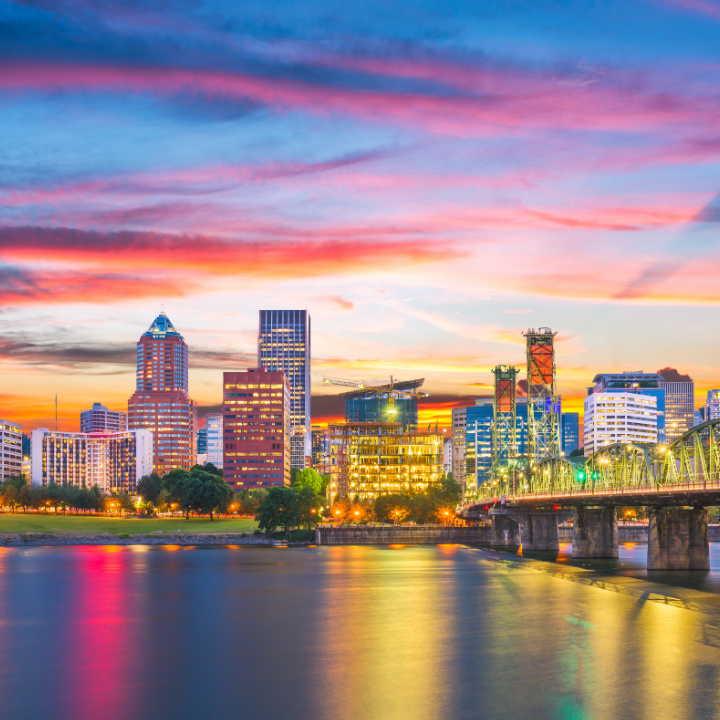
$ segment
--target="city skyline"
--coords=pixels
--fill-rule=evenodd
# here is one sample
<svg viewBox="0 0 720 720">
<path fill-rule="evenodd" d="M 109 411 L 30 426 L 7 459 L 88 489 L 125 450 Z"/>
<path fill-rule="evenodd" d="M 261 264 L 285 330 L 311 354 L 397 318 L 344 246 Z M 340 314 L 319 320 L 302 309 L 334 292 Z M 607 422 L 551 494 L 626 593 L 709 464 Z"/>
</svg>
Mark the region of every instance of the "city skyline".
<svg viewBox="0 0 720 720">
<path fill-rule="evenodd" d="M 114 6 L 5 4 L 0 14 L 6 32 L 0 86 L 4 125 L 0 153 L 6 160 L 0 192 L 0 364 L 13 381 L 0 389 L 4 413 L 27 427 L 54 426 L 54 394 L 59 396 L 59 428 L 72 430 L 79 411 L 96 401 L 118 410 L 133 390 L 134 342 L 141 327 L 164 307 L 192 346 L 190 386 L 202 412 L 220 408 L 222 372 L 256 366 L 257 311 L 263 308 L 306 308 L 313 319 L 314 422 L 340 418 L 319 378 L 425 377 L 429 400 L 420 404 L 420 423 L 449 421 L 450 405 L 489 393 L 496 364 L 524 365 L 524 329 L 547 325 L 557 330 L 558 384 L 567 410 L 581 412 L 584 393 L 596 373 L 673 367 L 695 379 L 696 407 L 717 383 L 712 325 L 716 304 L 718 195 L 715 75 L 718 17 L 711 2 L 649 0 L 615 5 L 612 12 L 583 4 L 463 7 L 448 15 L 443 4 L 426 4 L 407 22 L 406 8 L 389 5 L 379 19 L 353 5 L 341 17 L 319 2 L 278 15 L 262 7 L 209 9 L 168 4 L 147 14 L 121 13 Z"/>
</svg>

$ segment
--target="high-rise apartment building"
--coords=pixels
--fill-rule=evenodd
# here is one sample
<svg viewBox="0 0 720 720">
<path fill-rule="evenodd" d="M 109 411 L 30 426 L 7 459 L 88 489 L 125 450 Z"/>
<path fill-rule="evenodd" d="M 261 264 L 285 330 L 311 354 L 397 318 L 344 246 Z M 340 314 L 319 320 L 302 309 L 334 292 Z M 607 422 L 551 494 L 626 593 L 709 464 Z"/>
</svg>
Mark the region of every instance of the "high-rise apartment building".
<svg viewBox="0 0 720 720">
<path fill-rule="evenodd" d="M 703 421 L 706 421 L 720 419 L 720 389 L 712 389 L 707 392 L 707 397 L 702 418 Z"/>
<path fill-rule="evenodd" d="M 153 434 L 147 430 L 134 430 L 111 433 L 81 433 L 52 431 L 45 428 L 32 430 L 31 452 L 32 484 L 37 485 L 60 484 L 87 488 L 96 485 L 105 492 L 124 492 L 133 493 L 138 480 L 153 471 Z"/>
<path fill-rule="evenodd" d="M 292 467 L 303 469 L 309 464 L 312 453 L 311 418 L 311 321 L 307 310 L 261 310 L 259 316 L 258 351 L 258 365 L 269 372 L 284 372 L 290 388 L 292 437 L 291 459 Z"/>
<path fill-rule="evenodd" d="M 318 472 L 322 474 L 330 474 L 330 443 L 328 429 L 313 425 L 311 429 L 312 437 L 312 467 Z"/>
<path fill-rule="evenodd" d="M 571 453 L 580 448 L 579 421 L 579 413 L 572 413 L 568 412 L 561 415 L 561 449 L 564 454 L 569 456 Z"/>
<path fill-rule="evenodd" d="M 587 458 L 603 446 L 616 443 L 656 443 L 658 439 L 657 418 L 657 398 L 651 395 L 628 392 L 607 392 L 605 393 L 591 393 L 584 399 L 584 453 Z"/>
<path fill-rule="evenodd" d="M 155 320 L 146 333 L 142 335 L 137 345 L 136 391 L 128 402 L 128 425 L 130 429 L 148 429 L 154 434 L 154 471 L 162 475 L 176 468 L 189 469 L 196 463 L 196 432 L 197 422 L 196 405 L 188 394 L 188 346 L 163 311 Z"/>
<path fill-rule="evenodd" d="M 202 428 L 197 430 L 197 455 L 207 455 L 207 428 Z"/>
<path fill-rule="evenodd" d="M 22 472 L 22 430 L 21 425 L 15 423 L 7 420 L 0 419 L 0 482 L 19 476 Z"/>
<path fill-rule="evenodd" d="M 82 411 L 81 416 L 80 429 L 82 433 L 101 432 L 121 432 L 127 430 L 127 413 L 120 411 L 111 411 L 100 403 L 95 402 L 91 409 Z"/>
<path fill-rule="evenodd" d="M 665 441 L 670 443 L 692 428 L 694 423 L 694 383 L 689 375 L 684 375 L 672 368 L 665 368 L 657 372 L 663 377 L 659 386 L 665 390 Z"/>
<path fill-rule="evenodd" d="M 628 393 L 645 395 L 656 398 L 657 426 L 657 432 L 658 442 L 666 442 L 666 390 L 662 387 L 663 377 L 657 373 L 645 373 L 641 371 L 629 371 L 620 373 L 604 373 L 596 375 L 593 379 L 594 386 L 588 388 L 588 395 L 596 393 Z"/>
<path fill-rule="evenodd" d="M 452 473 L 452 455 L 453 447 L 452 438 L 446 437 L 443 444 L 443 472 L 446 474 Z"/>
<path fill-rule="evenodd" d="M 225 372 L 223 386 L 223 430 L 224 434 L 223 473 L 225 480 L 236 489 L 257 489 L 290 484 L 290 469 L 291 394 L 287 379 L 282 371 L 272 372 L 259 368 L 240 372 Z"/>
<path fill-rule="evenodd" d="M 216 468 L 223 468 L 223 450 L 224 446 L 223 423 L 223 417 L 222 413 L 208 413 L 206 417 L 207 445 L 207 455 L 206 462 L 213 464 Z"/>
<path fill-rule="evenodd" d="M 466 465 L 466 451 L 465 447 L 466 437 L 466 431 L 467 407 L 452 408 L 452 424 L 451 429 L 453 449 L 452 450 L 452 471 L 454 479 L 464 488 L 465 487 Z"/>
</svg>

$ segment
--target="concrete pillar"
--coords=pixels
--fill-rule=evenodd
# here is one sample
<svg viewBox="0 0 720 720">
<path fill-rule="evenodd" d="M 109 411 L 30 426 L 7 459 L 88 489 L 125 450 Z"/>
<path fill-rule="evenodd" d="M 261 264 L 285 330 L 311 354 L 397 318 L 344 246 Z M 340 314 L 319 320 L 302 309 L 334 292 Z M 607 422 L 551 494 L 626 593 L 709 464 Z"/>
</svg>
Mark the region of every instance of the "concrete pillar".
<svg viewBox="0 0 720 720">
<path fill-rule="evenodd" d="M 615 508 L 611 507 L 603 508 L 581 508 L 576 509 L 574 517 L 573 527 L 572 558 L 618 558 L 618 535 L 617 514 Z"/>
<path fill-rule="evenodd" d="M 706 508 L 649 508 L 648 554 L 647 567 L 650 570 L 709 570 L 708 516 Z"/>
<path fill-rule="evenodd" d="M 513 547 L 517 547 L 521 546 L 519 524 L 505 515 L 493 515 L 491 522 L 491 546 Z"/>
<path fill-rule="evenodd" d="M 559 544 L 558 518 L 555 513 L 539 514 L 529 513 L 522 518 L 522 547 L 523 553 L 535 551 L 559 551 Z"/>
</svg>

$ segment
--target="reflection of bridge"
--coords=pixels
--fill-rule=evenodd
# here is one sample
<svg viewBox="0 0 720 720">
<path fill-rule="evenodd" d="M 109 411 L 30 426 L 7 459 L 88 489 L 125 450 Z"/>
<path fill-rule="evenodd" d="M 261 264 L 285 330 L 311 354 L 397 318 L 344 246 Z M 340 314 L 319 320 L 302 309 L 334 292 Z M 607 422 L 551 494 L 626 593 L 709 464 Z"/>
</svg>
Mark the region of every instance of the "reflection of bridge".
<svg viewBox="0 0 720 720">
<path fill-rule="evenodd" d="M 492 545 L 522 545 L 525 550 L 554 550 L 558 548 L 558 521 L 572 512 L 574 516 L 573 557 L 618 557 L 616 506 L 649 506 L 648 569 L 709 569 L 706 506 L 720 505 L 720 420 L 712 420 L 697 426 L 669 445 L 641 444 L 617 444 L 606 446 L 587 458 L 557 456 L 534 462 L 527 460 L 512 462 L 496 476 L 480 487 L 478 501 L 464 508 L 461 514 L 467 518 L 489 515 L 492 519 Z"/>
</svg>

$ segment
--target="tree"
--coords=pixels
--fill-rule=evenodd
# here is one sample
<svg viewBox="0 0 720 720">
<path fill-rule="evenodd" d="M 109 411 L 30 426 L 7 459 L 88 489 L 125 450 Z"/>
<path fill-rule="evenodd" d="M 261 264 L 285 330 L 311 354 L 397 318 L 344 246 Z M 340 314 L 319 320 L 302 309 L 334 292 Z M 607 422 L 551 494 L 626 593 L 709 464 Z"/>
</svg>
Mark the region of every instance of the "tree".
<svg viewBox="0 0 720 720">
<path fill-rule="evenodd" d="M 222 512 L 226 510 L 233 496 L 232 490 L 223 479 L 214 474 L 192 469 L 189 479 L 184 482 L 184 505 L 200 513 L 209 513 L 211 521 L 214 520 L 213 513 L 218 510 Z"/>
<path fill-rule="evenodd" d="M 317 523 L 320 516 L 320 505 L 318 497 L 309 486 L 302 486 L 295 491 L 299 524 L 308 529 Z"/>
<path fill-rule="evenodd" d="M 440 480 L 432 485 L 428 491 L 428 495 L 440 501 L 444 504 L 455 506 L 459 504 L 462 498 L 462 486 L 456 482 L 451 473 L 446 476 L 442 476 Z"/>
<path fill-rule="evenodd" d="M 311 468 L 306 468 L 298 473 L 292 486 L 298 488 L 309 487 L 316 496 L 321 494 L 323 486 L 323 477 L 315 470 Z"/>
<path fill-rule="evenodd" d="M 259 528 L 270 535 L 279 527 L 288 530 L 297 525 L 299 512 L 296 493 L 289 487 L 282 486 L 270 488 L 258 510 L 255 519 L 259 521 Z"/>
<path fill-rule="evenodd" d="M 190 507 L 185 503 L 186 491 L 186 487 L 190 478 L 190 473 L 180 468 L 171 471 L 162 478 L 162 487 L 166 495 L 166 500 L 169 506 L 176 504 L 180 507 L 185 514 L 187 520 L 189 517 Z"/>
<path fill-rule="evenodd" d="M 143 476 L 138 482 L 136 486 L 136 494 L 141 497 L 143 501 L 156 505 L 162 491 L 162 479 L 154 471 L 152 474 Z"/>
<path fill-rule="evenodd" d="M 301 471 L 297 468 L 292 467 L 291 470 L 290 482 L 291 486 L 294 486 L 296 482 L 297 478 Z"/>
<path fill-rule="evenodd" d="M 376 519 L 381 522 L 401 522 L 409 516 L 410 512 L 410 499 L 408 495 L 394 494 L 380 496 L 375 500 L 374 511 Z"/>
<path fill-rule="evenodd" d="M 221 478 L 224 477 L 222 469 L 218 468 L 212 463 L 207 462 L 201 468 L 204 472 L 215 475 Z"/>
<path fill-rule="evenodd" d="M 435 494 L 414 494 L 409 499 L 409 509 L 411 518 L 414 522 L 424 524 L 429 523 L 436 518 L 436 513 L 442 502 L 441 498 Z"/>
<path fill-rule="evenodd" d="M 579 457 L 584 456 L 584 449 L 582 448 L 578 448 L 574 450 L 573 450 L 568 457 Z"/>
</svg>

